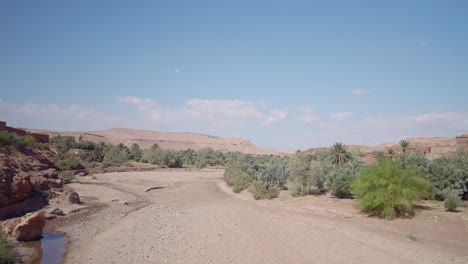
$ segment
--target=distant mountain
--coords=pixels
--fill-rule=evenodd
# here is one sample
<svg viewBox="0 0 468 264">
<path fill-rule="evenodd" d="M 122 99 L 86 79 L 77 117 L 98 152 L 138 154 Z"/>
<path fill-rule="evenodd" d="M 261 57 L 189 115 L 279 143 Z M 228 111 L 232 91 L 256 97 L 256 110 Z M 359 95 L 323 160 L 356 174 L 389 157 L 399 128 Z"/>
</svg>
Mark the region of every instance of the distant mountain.
<svg viewBox="0 0 468 264">
<path fill-rule="evenodd" d="M 32 129 L 25 129 L 31 132 L 47 134 L 52 137 L 57 135 L 78 137 L 83 135 L 83 140 L 87 140 L 95 142 L 103 142 L 115 144 L 123 143 L 125 145 L 129 146 L 136 142 L 142 148 L 149 148 L 156 143 L 162 148 L 180 150 L 191 149 L 196 150 L 209 147 L 224 152 L 239 152 L 260 155 L 276 154 L 276 152 L 262 149 L 258 147 L 246 139 L 240 138 L 225 138 L 196 133 L 184 132 L 162 132 L 121 128 L 112 128 L 112 129 L 96 131 L 56 131 Z"/>
<path fill-rule="evenodd" d="M 451 137 L 441 137 L 419 138 L 410 138 L 406 139 L 411 143 L 407 152 L 414 153 L 420 153 L 431 159 L 432 159 L 444 156 L 453 156 L 460 147 L 468 151 L 468 134 L 464 134 L 459 136 L 450 138 Z M 400 153 L 402 149 L 398 142 L 393 143 L 386 143 L 373 146 L 351 145 L 348 146 L 349 149 L 358 149 L 359 151 L 367 156 L 371 156 L 374 151 L 382 151 L 386 153 L 392 148 L 396 153 Z M 313 154 L 326 149 L 327 148 L 311 148 L 304 151 Z"/>
</svg>

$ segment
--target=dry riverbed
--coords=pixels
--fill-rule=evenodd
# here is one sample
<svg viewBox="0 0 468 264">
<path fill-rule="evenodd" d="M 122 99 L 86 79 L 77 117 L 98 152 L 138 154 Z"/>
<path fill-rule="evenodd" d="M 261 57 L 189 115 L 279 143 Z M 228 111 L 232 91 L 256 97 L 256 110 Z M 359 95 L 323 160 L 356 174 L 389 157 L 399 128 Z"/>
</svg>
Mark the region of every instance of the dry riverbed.
<svg viewBox="0 0 468 264">
<path fill-rule="evenodd" d="M 353 200 L 338 200 L 326 195 L 292 198 L 287 191 L 282 192 L 279 198 L 268 201 L 254 201 L 249 193 L 234 194 L 222 181 L 223 170 L 207 169 L 201 171 L 184 169 L 174 170 L 170 169 L 146 172 L 130 172 L 101 174 L 77 178 L 79 182 L 68 185 L 78 193 L 88 208 L 59 221 L 51 221 L 51 228 L 66 233 L 69 241 L 63 263 L 425 263 L 468 263 L 468 212 L 466 208 L 457 213 L 444 212 L 441 202 L 427 202 L 421 205 L 416 216 L 412 219 L 385 220 L 370 217 L 358 211 Z"/>
</svg>

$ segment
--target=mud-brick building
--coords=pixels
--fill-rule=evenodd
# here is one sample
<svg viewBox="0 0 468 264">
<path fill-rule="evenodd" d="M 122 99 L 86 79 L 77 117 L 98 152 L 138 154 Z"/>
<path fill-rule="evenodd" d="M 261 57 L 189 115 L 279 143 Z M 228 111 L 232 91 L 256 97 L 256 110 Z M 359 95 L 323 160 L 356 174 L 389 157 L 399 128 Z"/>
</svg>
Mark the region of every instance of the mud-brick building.
<svg viewBox="0 0 468 264">
<path fill-rule="evenodd" d="M 0 131 L 5 131 L 23 136 L 28 135 L 30 135 L 36 139 L 36 141 L 44 143 L 48 143 L 49 141 L 49 135 L 36 133 L 31 133 L 24 130 L 11 127 L 8 127 L 4 121 L 0 121 Z"/>
<path fill-rule="evenodd" d="M 464 135 L 457 136 L 456 139 L 456 146 L 457 148 L 461 148 L 467 151 L 468 151 L 468 134 L 462 134 Z"/>
</svg>

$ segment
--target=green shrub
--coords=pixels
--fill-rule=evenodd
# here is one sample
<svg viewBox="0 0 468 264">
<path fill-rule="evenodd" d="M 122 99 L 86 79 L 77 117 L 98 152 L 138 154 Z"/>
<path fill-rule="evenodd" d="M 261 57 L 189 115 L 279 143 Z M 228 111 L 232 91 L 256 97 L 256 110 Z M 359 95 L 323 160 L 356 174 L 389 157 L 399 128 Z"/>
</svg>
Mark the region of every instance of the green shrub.
<svg viewBox="0 0 468 264">
<path fill-rule="evenodd" d="M 351 183 L 355 180 L 361 169 L 361 165 L 358 163 L 346 163 L 332 166 L 327 175 L 326 186 L 329 191 L 337 198 L 352 198 L 351 187 Z"/>
<path fill-rule="evenodd" d="M 50 139 L 50 143 L 52 143 L 57 144 L 58 148 L 62 151 L 67 151 L 70 149 L 75 147 L 77 142 L 76 141 L 75 137 L 71 136 L 62 136 L 58 135 L 58 136 L 53 137 Z"/>
<path fill-rule="evenodd" d="M 189 150 L 185 150 L 181 151 L 180 155 L 182 160 L 183 164 L 190 165 L 195 165 L 195 163 L 197 156 L 197 152 L 191 149 L 187 149 Z"/>
<path fill-rule="evenodd" d="M 179 152 L 175 150 L 165 149 L 166 150 L 162 150 L 161 165 L 171 168 L 178 168 L 182 167 L 183 163 L 182 159 L 179 154 Z"/>
<path fill-rule="evenodd" d="M 239 160 L 231 161 L 228 165 L 224 173 L 224 179 L 227 184 L 232 187 L 234 192 L 238 193 L 248 188 L 252 182 L 255 172 L 250 159 L 246 157 Z"/>
<path fill-rule="evenodd" d="M 80 158 L 76 155 L 69 153 L 65 154 L 63 154 L 58 156 L 58 160 L 54 163 L 54 167 L 60 171 L 77 170 L 83 169 L 85 168 L 81 162 Z"/>
<path fill-rule="evenodd" d="M 413 202 L 423 198 L 430 198 L 431 188 L 431 184 L 426 180 L 413 168 L 404 168 L 398 163 L 391 160 L 384 160 L 364 168 L 356 180 L 352 185 L 352 191 L 358 198 L 361 209 L 367 212 L 375 213 L 376 215 L 387 218 L 408 214 L 413 214 Z"/>
<path fill-rule="evenodd" d="M 279 186 L 283 186 L 286 182 L 289 176 L 289 172 L 285 164 L 281 158 L 276 157 L 270 160 L 264 167 L 260 169 L 256 176 L 256 179 L 263 182 L 269 187 Z"/>
<path fill-rule="evenodd" d="M 155 145 L 151 149 L 144 151 L 142 158 L 141 157 L 142 162 L 147 162 L 153 164 L 171 168 L 182 167 L 183 161 L 179 151 L 167 149 L 162 149 L 158 147 L 160 146 Z"/>
<path fill-rule="evenodd" d="M 129 154 L 129 158 L 132 160 L 136 161 L 140 161 L 142 157 L 142 153 L 143 153 L 141 149 L 138 144 L 134 143 L 130 148 Z"/>
<path fill-rule="evenodd" d="M 459 153 L 455 158 L 444 157 L 434 160 L 429 164 L 428 168 L 429 172 L 426 176 L 427 179 L 432 182 L 434 187 L 433 192 L 437 199 L 442 200 L 444 190 L 449 189 L 457 191 L 461 195 L 467 193 L 468 189 L 468 159 L 463 153 Z"/>
<path fill-rule="evenodd" d="M 293 196 L 301 196 L 310 194 L 317 190 L 319 191 L 324 189 L 325 182 L 327 174 L 331 166 L 327 163 L 314 160 L 309 162 L 309 166 L 307 170 L 301 173 L 295 171 L 294 175 L 291 171 L 292 184 L 291 188 L 291 192 Z"/>
<path fill-rule="evenodd" d="M 53 196 L 51 192 L 47 191 L 37 191 L 35 194 L 40 197 L 45 198 L 43 199 L 49 200 L 53 198 Z"/>
<path fill-rule="evenodd" d="M 216 151 L 211 148 L 204 148 L 197 151 L 197 156 L 195 162 L 195 166 L 196 164 L 197 168 L 201 169 L 207 166 L 208 165 L 212 166 L 217 165 L 224 165 L 224 157 L 222 153 L 218 151 Z"/>
<path fill-rule="evenodd" d="M 61 173 L 60 171 L 60 176 L 61 176 L 63 180 L 70 181 L 76 178 L 74 172 L 72 171 L 62 171 Z"/>
<path fill-rule="evenodd" d="M 314 184 L 312 178 L 310 171 L 310 164 L 313 159 L 313 156 L 302 152 L 296 152 L 295 155 L 290 158 L 288 165 L 290 173 L 290 177 L 292 184 L 291 188 L 291 192 L 293 196 L 299 196 L 306 195 L 310 194 Z"/>
<path fill-rule="evenodd" d="M 252 193 L 255 200 L 264 199 L 272 199 L 277 197 L 279 193 L 279 189 L 276 187 L 270 187 L 266 184 L 261 181 L 255 181 L 249 186 L 249 191 Z"/>
<path fill-rule="evenodd" d="M 24 137 L 20 136 L 15 133 L 11 133 L 6 131 L 0 131 L 0 147 L 16 147 L 20 149 L 24 149 L 26 146 L 25 142 L 24 141 Z"/>
<path fill-rule="evenodd" d="M 108 146 L 104 151 L 104 157 L 102 162 L 107 165 L 122 165 L 128 161 L 129 159 L 129 151 L 127 147 L 121 144 L 114 146 Z"/>
<path fill-rule="evenodd" d="M 252 179 L 247 174 L 243 173 L 236 177 L 232 185 L 232 189 L 234 193 L 239 193 L 244 190 L 249 188 L 250 184 L 252 183 Z"/>
<path fill-rule="evenodd" d="M 26 147 L 31 149 L 35 148 L 36 144 L 36 141 L 34 137 L 30 135 L 25 135 L 23 138 L 24 143 Z"/>
<path fill-rule="evenodd" d="M 10 243 L 6 238 L 3 232 L 0 232 L 0 264 L 11 264 L 15 263 L 15 258 L 16 260 L 15 254 Z"/>
<path fill-rule="evenodd" d="M 459 192 L 454 190 L 445 190 L 444 193 L 444 197 L 445 197 L 444 201 L 444 205 L 445 207 L 448 211 L 455 212 L 457 207 L 461 205 L 462 205 L 462 201 L 460 197 Z"/>
</svg>

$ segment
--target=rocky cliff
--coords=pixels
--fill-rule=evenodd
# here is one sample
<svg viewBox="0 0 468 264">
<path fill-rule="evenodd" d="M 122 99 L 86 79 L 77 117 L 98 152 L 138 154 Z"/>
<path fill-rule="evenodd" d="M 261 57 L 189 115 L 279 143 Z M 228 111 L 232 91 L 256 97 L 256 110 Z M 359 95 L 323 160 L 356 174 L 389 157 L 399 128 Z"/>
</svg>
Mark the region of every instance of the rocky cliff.
<svg viewBox="0 0 468 264">
<path fill-rule="evenodd" d="M 40 196 L 41 192 L 50 190 L 52 188 L 62 188 L 63 182 L 57 171 L 53 168 L 53 164 L 52 160 L 54 153 L 50 151 L 16 150 L 12 149 L 0 149 L 0 219 L 8 218 L 13 213 L 17 214 L 22 211 L 31 211 L 27 208 L 33 209 L 35 204 L 28 203 L 29 198 L 37 204 L 37 196 Z"/>
</svg>

